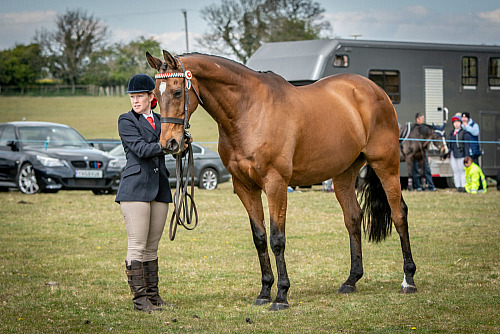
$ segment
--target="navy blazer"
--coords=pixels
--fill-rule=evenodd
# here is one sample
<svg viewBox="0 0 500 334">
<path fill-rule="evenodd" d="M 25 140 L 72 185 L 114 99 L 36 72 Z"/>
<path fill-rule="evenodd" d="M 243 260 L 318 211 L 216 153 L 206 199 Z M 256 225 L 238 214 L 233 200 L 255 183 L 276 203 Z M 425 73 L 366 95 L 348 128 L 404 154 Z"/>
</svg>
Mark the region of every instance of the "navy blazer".
<svg viewBox="0 0 500 334">
<path fill-rule="evenodd" d="M 167 203 L 172 202 L 172 198 L 171 191 L 168 179 L 169 174 L 166 168 L 164 154 L 159 142 L 161 129 L 160 116 L 152 112 L 155 123 L 155 130 L 149 123 L 144 116 L 131 110 L 130 112 L 120 115 L 118 122 L 118 128 L 121 139 L 126 155 L 127 160 L 125 168 L 122 174 L 115 202 L 126 201 L 131 201 L 150 202 L 154 200 Z"/>
</svg>

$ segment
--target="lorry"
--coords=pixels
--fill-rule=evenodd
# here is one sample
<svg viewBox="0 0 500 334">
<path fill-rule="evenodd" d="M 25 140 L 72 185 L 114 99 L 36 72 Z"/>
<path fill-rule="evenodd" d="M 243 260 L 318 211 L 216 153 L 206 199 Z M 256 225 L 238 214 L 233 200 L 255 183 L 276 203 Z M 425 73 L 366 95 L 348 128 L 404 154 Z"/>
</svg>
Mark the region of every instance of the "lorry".
<svg viewBox="0 0 500 334">
<path fill-rule="evenodd" d="M 446 135 L 451 131 L 452 125 L 447 121 L 456 113 L 469 112 L 472 118 L 480 127 L 480 140 L 483 153 L 479 161 L 486 176 L 496 177 L 500 166 L 500 46 L 490 45 L 468 45 L 346 39 L 322 39 L 317 40 L 265 43 L 250 57 L 246 65 L 253 70 L 262 71 L 271 71 L 281 76 L 293 85 L 307 85 L 327 76 L 342 73 L 354 73 L 367 77 L 383 88 L 390 98 L 396 110 L 399 124 L 414 122 L 416 113 L 424 114 L 426 123 L 441 126 L 445 125 Z M 428 154 L 432 177 L 453 186 L 453 173 L 448 159 L 443 162 L 437 151 L 431 149 Z M 408 176 L 406 164 L 402 163 L 400 169 L 400 174 L 403 179 Z"/>
</svg>

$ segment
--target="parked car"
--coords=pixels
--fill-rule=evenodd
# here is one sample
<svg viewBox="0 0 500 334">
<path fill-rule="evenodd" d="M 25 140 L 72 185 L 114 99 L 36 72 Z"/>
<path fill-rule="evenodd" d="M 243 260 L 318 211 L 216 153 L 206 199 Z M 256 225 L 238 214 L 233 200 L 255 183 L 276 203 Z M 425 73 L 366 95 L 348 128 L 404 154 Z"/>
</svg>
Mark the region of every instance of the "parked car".
<svg viewBox="0 0 500 334">
<path fill-rule="evenodd" d="M 121 145 L 121 141 L 116 139 L 89 139 L 88 142 L 94 147 L 102 151 L 107 152 L 108 152 L 114 148 L 119 145 Z"/>
<path fill-rule="evenodd" d="M 219 183 L 227 182 L 230 178 L 230 174 L 224 166 L 218 154 L 211 150 L 196 143 L 192 143 L 194 163 L 194 182 L 200 189 L 212 190 L 216 188 Z M 170 174 L 169 181 L 172 187 L 176 185 L 176 159 L 171 155 L 166 155 L 165 158 L 166 166 Z M 110 155 L 120 160 L 120 164 L 124 169 L 126 162 L 126 157 L 122 145 L 120 145 L 109 152 Z"/>
<path fill-rule="evenodd" d="M 67 125 L 45 122 L 24 122 L 12 122 L 0 124 L 0 189 L 17 188 L 25 194 L 33 194 L 41 191 L 48 192 L 56 192 L 61 189 L 74 190 L 91 190 L 96 194 L 118 187 L 112 183 L 121 172 L 119 161 L 94 148 L 75 130 Z"/>
</svg>

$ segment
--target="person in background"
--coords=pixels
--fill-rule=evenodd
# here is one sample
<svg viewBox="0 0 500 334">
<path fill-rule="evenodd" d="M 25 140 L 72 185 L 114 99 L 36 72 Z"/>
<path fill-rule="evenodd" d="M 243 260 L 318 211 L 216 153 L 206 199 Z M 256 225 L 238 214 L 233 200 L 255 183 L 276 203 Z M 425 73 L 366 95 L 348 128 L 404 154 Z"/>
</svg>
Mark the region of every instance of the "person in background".
<svg viewBox="0 0 500 334">
<path fill-rule="evenodd" d="M 485 176 L 480 167 L 475 163 L 471 157 L 465 157 L 464 162 L 466 177 L 465 191 L 470 194 L 485 193 L 487 190 L 487 184 Z"/>
<path fill-rule="evenodd" d="M 472 158 L 475 164 L 479 165 L 479 157 L 482 153 L 479 145 L 479 134 L 480 132 L 479 125 L 473 121 L 468 112 L 462 112 L 462 128 L 469 133 L 471 142 L 469 146 L 469 154 Z"/>
<path fill-rule="evenodd" d="M 157 311 L 161 310 L 161 306 L 166 304 L 159 295 L 158 282 L 158 246 L 165 226 L 168 210 L 168 203 L 173 202 L 168 178 L 169 174 L 166 168 L 163 148 L 159 142 L 161 129 L 160 116 L 152 112 L 156 101 L 153 92 L 155 85 L 154 80 L 148 75 L 142 73 L 132 76 L 128 84 L 128 89 L 126 93 L 130 94 L 132 110 L 119 116 L 118 123 L 119 134 L 126 154 L 127 162 L 122 174 L 115 201 L 119 203 L 124 218 L 128 241 L 126 264 L 126 272 L 130 289 L 133 295 L 134 309 L 147 312 Z"/>
<path fill-rule="evenodd" d="M 465 180 L 464 157 L 469 155 L 469 142 L 463 142 L 469 140 L 469 134 L 461 128 L 462 122 L 460 115 L 456 115 L 451 118 L 454 129 L 451 131 L 447 141 L 449 151 L 447 155 L 443 157 L 443 161 L 448 155 L 450 158 L 450 162 L 454 175 L 454 182 L 458 192 L 465 192 Z"/>
<path fill-rule="evenodd" d="M 434 185 L 433 181 L 430 167 L 428 163 L 427 156 L 424 156 L 424 175 L 427 185 L 427 190 L 432 191 L 436 191 L 435 185 Z M 418 191 L 422 191 L 422 189 L 420 177 L 420 173 L 417 160 L 413 160 L 413 182 L 414 188 Z M 425 115 L 420 113 L 416 113 L 415 117 L 415 121 L 416 125 L 425 124 Z"/>
</svg>

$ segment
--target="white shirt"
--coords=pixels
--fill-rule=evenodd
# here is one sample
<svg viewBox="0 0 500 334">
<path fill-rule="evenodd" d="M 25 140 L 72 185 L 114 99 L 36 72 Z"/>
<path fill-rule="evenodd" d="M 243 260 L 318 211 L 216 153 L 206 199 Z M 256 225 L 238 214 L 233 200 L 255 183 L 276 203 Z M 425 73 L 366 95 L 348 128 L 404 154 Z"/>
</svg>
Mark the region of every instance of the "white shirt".
<svg viewBox="0 0 500 334">
<path fill-rule="evenodd" d="M 148 122 L 149 124 L 148 117 L 151 117 L 153 121 L 153 125 L 154 124 L 156 125 L 154 121 L 154 118 L 152 113 L 151 110 L 150 111 L 149 115 L 143 114 L 143 115 L 146 119 Z"/>
</svg>

